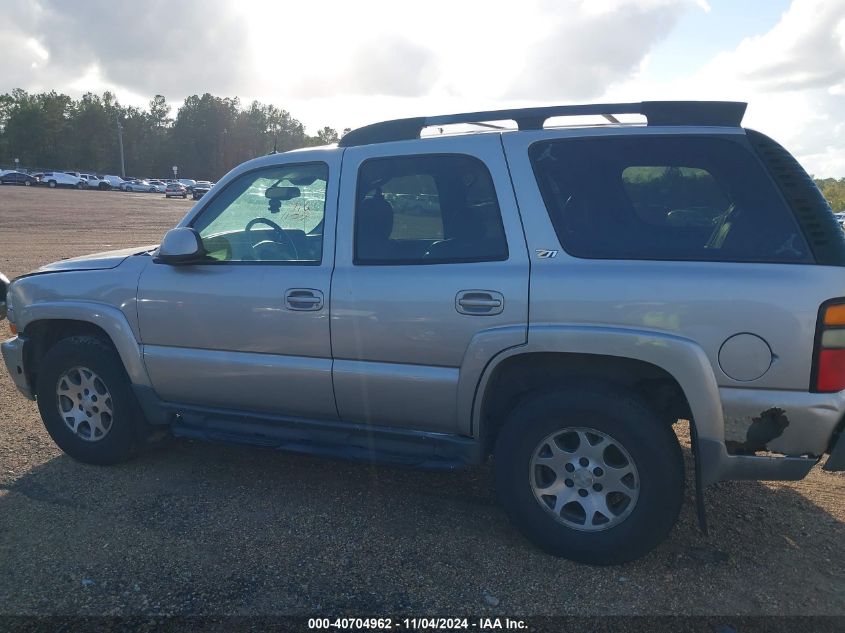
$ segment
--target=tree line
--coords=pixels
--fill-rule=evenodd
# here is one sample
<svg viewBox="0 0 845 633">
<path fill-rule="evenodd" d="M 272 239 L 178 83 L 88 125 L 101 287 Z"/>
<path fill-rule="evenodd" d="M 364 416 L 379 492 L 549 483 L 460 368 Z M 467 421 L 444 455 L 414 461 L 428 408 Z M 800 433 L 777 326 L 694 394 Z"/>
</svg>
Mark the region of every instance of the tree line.
<svg viewBox="0 0 845 633">
<path fill-rule="evenodd" d="M 238 98 L 221 98 L 208 93 L 189 96 L 171 118 L 171 107 L 163 96 L 157 95 L 150 101 L 147 109 L 121 105 L 112 93 L 87 93 L 77 100 L 54 91 L 34 94 L 18 89 L 0 96 L 0 167 L 12 168 L 17 157 L 22 168 L 75 170 L 100 174 L 121 174 L 120 139 L 122 135 L 126 174 L 141 177 L 170 177 L 172 165 L 177 165 L 181 176 L 215 180 L 243 161 L 268 153 L 336 142 L 339 134 L 332 127 L 324 127 L 313 136 L 306 134 L 304 126 L 286 110 L 256 101 L 244 106 Z M 815 180 L 835 211 L 845 211 L 845 178 Z"/>
<path fill-rule="evenodd" d="M 17 157 L 21 168 L 75 170 L 100 174 L 121 174 L 120 143 L 122 139 L 126 175 L 141 177 L 171 177 L 173 164 L 179 167 L 179 176 L 216 180 L 237 164 L 273 150 L 282 151 L 338 141 L 338 131 L 324 126 L 314 137 L 306 134 L 304 126 L 286 110 L 255 101 L 245 106 L 236 98 L 223 98 L 208 94 L 189 96 L 171 118 L 171 107 L 163 96 L 157 94 L 146 109 L 121 105 L 111 92 L 100 94 L 87 93 L 77 100 L 55 91 L 33 94 L 18 89 L 0 96 L 0 167 L 12 168 Z"/>
<path fill-rule="evenodd" d="M 816 179 L 815 182 L 829 203 L 832 209 L 836 212 L 845 212 L 845 178 L 833 179 L 835 178 L 828 178 L 824 179 Z"/>
</svg>

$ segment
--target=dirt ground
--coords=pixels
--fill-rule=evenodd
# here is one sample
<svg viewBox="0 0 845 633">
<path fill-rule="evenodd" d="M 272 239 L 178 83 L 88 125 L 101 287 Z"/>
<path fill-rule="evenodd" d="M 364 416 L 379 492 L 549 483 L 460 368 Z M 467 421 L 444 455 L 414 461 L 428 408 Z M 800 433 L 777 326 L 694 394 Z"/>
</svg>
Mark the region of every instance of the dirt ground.
<svg viewBox="0 0 845 633">
<path fill-rule="evenodd" d="M 550 614 L 742 614 L 845 615 L 845 475 L 825 473 L 817 466 L 806 480 L 793 483 L 732 482 L 715 485 L 705 492 L 711 535 L 698 532 L 690 487 L 681 518 L 667 542 L 643 559 L 617 568 L 594 568 L 547 556 L 525 541 L 508 522 L 494 500 L 489 466 L 458 472 L 432 472 L 383 467 L 256 449 L 173 441 L 125 465 L 103 468 L 76 463 L 57 450 L 44 430 L 34 404 L 19 396 L 3 370 L 0 386 L 0 614 L 128 615 L 171 614 L 373 614 L 481 614 L 519 616 Z M 2 187 L 0 191 L 0 270 L 12 277 L 59 258 L 133 245 L 153 243 L 190 208 L 190 201 L 165 200 L 163 195 Z M 687 429 L 677 429 L 689 461 Z M 10 336 L 6 321 L 0 323 L 0 339 Z"/>
</svg>

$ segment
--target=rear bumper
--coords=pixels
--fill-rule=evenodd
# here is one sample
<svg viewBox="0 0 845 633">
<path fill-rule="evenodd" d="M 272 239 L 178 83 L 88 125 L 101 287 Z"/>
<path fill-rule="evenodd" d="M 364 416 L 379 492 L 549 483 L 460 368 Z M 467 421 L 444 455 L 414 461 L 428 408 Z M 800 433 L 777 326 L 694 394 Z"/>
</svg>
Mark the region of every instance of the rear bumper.
<svg viewBox="0 0 845 633">
<path fill-rule="evenodd" d="M 726 445 L 758 451 L 768 451 L 793 456 L 807 455 L 817 457 L 829 451 L 834 435 L 845 415 L 845 391 L 834 393 L 813 393 L 802 391 L 720 388 L 719 393 L 722 402 Z"/>
<path fill-rule="evenodd" d="M 33 393 L 24 370 L 24 347 L 26 343 L 26 338 L 21 336 L 16 336 L 0 344 L 0 349 L 8 372 L 20 392 L 29 399 L 34 399 Z"/>
<path fill-rule="evenodd" d="M 845 415 L 845 392 L 831 393 L 813 393 L 801 391 L 719 388 L 724 420 L 724 442 L 709 438 L 700 438 L 699 444 L 703 483 L 707 485 L 718 481 L 742 479 L 763 480 L 801 480 L 826 452 L 832 453 L 825 466 L 826 470 L 845 470 L 845 441 L 835 441 Z M 775 456 L 754 454 L 762 452 L 779 453 Z"/>
</svg>

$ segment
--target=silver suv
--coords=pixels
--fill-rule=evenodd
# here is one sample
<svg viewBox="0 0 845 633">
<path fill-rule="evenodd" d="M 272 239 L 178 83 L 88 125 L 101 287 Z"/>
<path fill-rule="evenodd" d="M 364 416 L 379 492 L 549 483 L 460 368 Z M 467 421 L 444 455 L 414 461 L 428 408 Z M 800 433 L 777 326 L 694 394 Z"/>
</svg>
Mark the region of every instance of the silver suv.
<svg viewBox="0 0 845 633">
<path fill-rule="evenodd" d="M 106 465 L 128 459 L 153 436 L 174 435 L 429 467 L 452 468 L 493 459 L 495 484 L 507 515 L 530 540 L 556 555 L 601 565 L 639 558 L 664 539 L 677 519 L 685 485 L 683 456 L 672 425 L 680 419 L 690 422 L 701 521 L 701 488 L 728 479 L 799 480 L 828 452 L 827 469 L 845 470 L 845 440 L 841 440 L 845 394 L 845 241 L 829 207 L 806 173 L 784 149 L 762 134 L 740 127 L 746 104 L 719 102 L 647 102 L 520 109 L 387 121 L 352 131 L 335 146 L 264 156 L 233 169 L 153 248 L 112 252 L 52 264 L 13 281 L 8 289 L 8 317 L 17 336 L 1 346 L 8 370 L 24 396 L 36 399 L 47 430 L 64 452 L 81 461 Z M 609 125 L 544 128 L 547 118 L 602 114 Z M 485 133 L 425 134 L 451 124 L 482 126 Z M 648 124 L 621 124 L 618 116 L 643 115 Z M 517 131 L 496 127 L 501 120 L 515 120 Z"/>
</svg>

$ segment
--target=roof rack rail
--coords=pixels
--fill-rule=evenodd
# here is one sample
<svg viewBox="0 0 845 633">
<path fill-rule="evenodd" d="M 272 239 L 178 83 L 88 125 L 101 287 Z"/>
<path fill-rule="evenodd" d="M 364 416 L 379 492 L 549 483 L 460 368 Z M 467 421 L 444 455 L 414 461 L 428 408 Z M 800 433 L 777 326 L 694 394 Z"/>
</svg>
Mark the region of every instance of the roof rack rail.
<svg viewBox="0 0 845 633">
<path fill-rule="evenodd" d="M 547 119 L 560 116 L 599 115 L 614 123 L 616 114 L 640 114 L 646 116 L 648 126 L 712 126 L 739 127 L 748 104 L 740 102 L 714 101 L 646 101 L 638 103 L 566 105 L 471 112 L 390 120 L 372 124 L 350 131 L 339 140 L 339 147 L 347 147 L 419 138 L 422 130 L 427 127 L 455 124 L 478 124 L 490 128 L 483 122 L 506 120 L 516 121 L 519 130 L 541 130 Z"/>
</svg>

